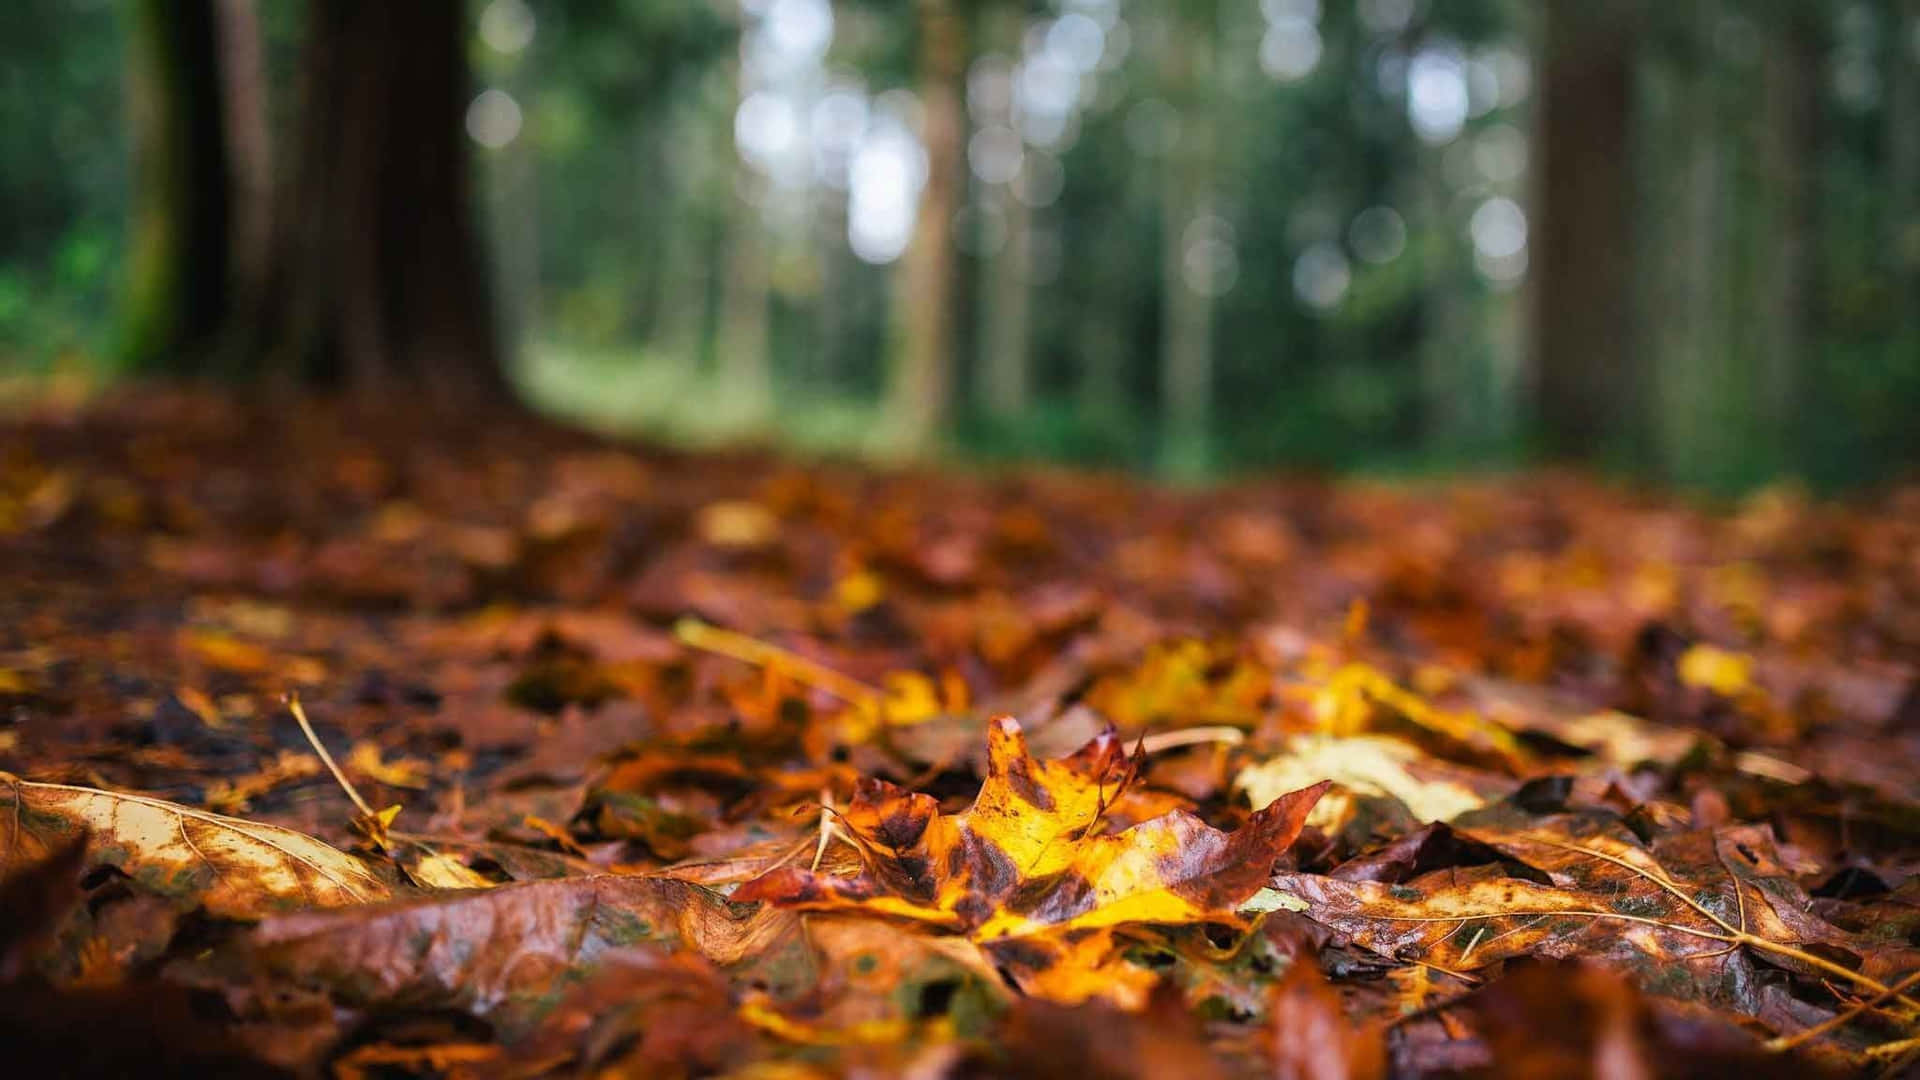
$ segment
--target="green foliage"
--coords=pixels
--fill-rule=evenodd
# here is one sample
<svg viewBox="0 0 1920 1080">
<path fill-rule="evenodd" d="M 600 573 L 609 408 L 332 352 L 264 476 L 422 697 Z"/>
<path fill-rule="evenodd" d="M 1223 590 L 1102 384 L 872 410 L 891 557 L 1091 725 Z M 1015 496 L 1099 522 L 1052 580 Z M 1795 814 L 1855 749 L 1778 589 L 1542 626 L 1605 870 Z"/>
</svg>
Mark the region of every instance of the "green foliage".
<svg viewBox="0 0 1920 1080">
<path fill-rule="evenodd" d="M 122 127 L 122 26 L 111 3 L 70 4 L 52 0 L 24 0 L 0 6 L 0 366 L 37 371 L 64 354 L 96 354 L 105 346 L 114 277 L 125 243 L 119 225 L 125 202 L 126 169 Z"/>
</svg>

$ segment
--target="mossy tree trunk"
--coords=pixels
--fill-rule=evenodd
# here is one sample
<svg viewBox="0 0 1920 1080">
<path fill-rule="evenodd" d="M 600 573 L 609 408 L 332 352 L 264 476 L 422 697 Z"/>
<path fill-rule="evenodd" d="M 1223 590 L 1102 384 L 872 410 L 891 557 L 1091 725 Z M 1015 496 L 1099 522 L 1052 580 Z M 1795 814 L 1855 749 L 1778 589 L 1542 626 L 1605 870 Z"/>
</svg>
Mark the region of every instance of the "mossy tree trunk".
<svg viewBox="0 0 1920 1080">
<path fill-rule="evenodd" d="M 235 193 L 231 179 L 214 0 L 134 0 L 130 3 L 129 104 L 134 143 L 134 206 L 121 347 L 126 363 L 140 371 L 192 372 L 206 368 L 232 312 L 230 284 Z"/>
</svg>

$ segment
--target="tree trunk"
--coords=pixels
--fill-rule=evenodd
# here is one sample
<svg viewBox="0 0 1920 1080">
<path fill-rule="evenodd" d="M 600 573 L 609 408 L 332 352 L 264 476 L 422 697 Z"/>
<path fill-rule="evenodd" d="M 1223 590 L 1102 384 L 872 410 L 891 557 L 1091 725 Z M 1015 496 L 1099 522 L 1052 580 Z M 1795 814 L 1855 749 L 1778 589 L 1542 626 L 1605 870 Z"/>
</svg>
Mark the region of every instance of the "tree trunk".
<svg viewBox="0 0 1920 1080">
<path fill-rule="evenodd" d="M 963 93 L 967 54 L 965 25 L 950 0 L 918 0 L 920 44 L 919 77 L 927 171 L 914 229 L 902 269 L 901 336 L 898 358 L 892 372 L 886 409 L 892 451 L 906 457 L 922 457 L 936 449 L 945 433 L 950 405 L 953 358 L 955 252 L 952 225 L 959 203 L 965 122 Z"/>
<path fill-rule="evenodd" d="M 436 404 L 453 405 L 502 394 L 505 386 L 473 221 L 467 137 L 463 120 L 469 96 L 465 33 L 460 0 L 329 0 L 310 4 L 296 178 L 278 249 L 275 306 L 263 331 L 280 373 L 305 381 L 342 383 L 357 391 L 380 396 L 403 388 Z"/>
<path fill-rule="evenodd" d="M 1214 122 L 1211 96 L 1203 80 L 1212 69 L 1215 26 L 1210 5 L 1204 6 L 1205 16 L 1185 20 L 1171 15 L 1162 60 L 1170 97 L 1180 109 L 1181 133 L 1178 149 L 1162 157 L 1161 238 L 1162 323 L 1161 332 L 1161 468 L 1175 476 L 1201 474 L 1210 466 L 1213 368 L 1213 303 L 1211 282 L 1193 280 L 1187 264 L 1188 230 L 1214 214 Z"/>
<path fill-rule="evenodd" d="M 1634 42 L 1623 5 L 1580 0 L 1549 0 L 1543 6 L 1545 29 L 1537 112 L 1539 156 L 1536 201 L 1533 369 L 1539 448 L 1552 459 L 1594 460 L 1612 448 L 1632 445 L 1624 427 L 1636 413 L 1642 376 L 1628 342 L 1632 318 L 1632 174 L 1628 152 Z"/>
<path fill-rule="evenodd" d="M 272 253 L 273 189 L 272 146 L 269 134 L 267 81 L 261 25 L 255 0 L 215 0 L 215 25 L 229 183 L 231 187 L 230 214 L 230 280 L 234 312 L 252 312 L 262 302 Z"/>
<path fill-rule="evenodd" d="M 978 338 L 979 399 L 989 417 L 1002 422 L 1019 418 L 1030 406 L 1032 376 L 1030 351 L 1033 250 L 1033 211 L 1016 191 L 1017 179 L 1011 183 L 984 183 L 978 197 L 997 212 L 1005 227 L 1000 245 L 980 262 L 979 286 L 984 298 L 984 324 Z M 998 4 L 983 21 L 984 32 L 995 49 L 1010 56 L 1019 56 L 1026 22 L 1021 5 Z M 971 111 L 976 130 L 1013 126 L 1016 119 L 1010 106 L 987 113 Z M 1031 168 L 1032 152 L 1028 151 L 1026 168 Z"/>
<path fill-rule="evenodd" d="M 720 406 L 735 425 L 747 430 L 763 426 L 771 416 L 774 396 L 771 360 L 771 257 L 761 205 L 767 194 L 768 183 L 739 155 L 734 153 L 727 216 L 727 248 L 716 343 L 716 384 Z M 736 103 L 745 100 L 753 89 L 748 80 L 748 5 L 742 3 L 735 9 L 741 30 L 740 51 L 733 65 Z M 733 112 L 728 113 L 730 131 Z"/>
<path fill-rule="evenodd" d="M 1892 202 L 1889 210 L 1901 314 L 1900 331 L 1893 347 L 1908 350 L 1920 349 L 1920 40 L 1920 0 L 1899 0 L 1889 40 L 1889 90 L 1885 116 L 1887 147 L 1887 183 Z"/>
<path fill-rule="evenodd" d="M 991 195 L 1001 206 L 1006 225 L 1004 243 L 987 264 L 988 318 L 981 361 L 986 412 L 1000 420 L 1017 419 L 1030 407 L 1032 389 L 1031 324 L 1032 280 L 1034 260 L 1033 210 L 1008 187 L 1002 187 Z"/>
<path fill-rule="evenodd" d="M 1754 174 L 1767 196 L 1763 204 L 1770 219 L 1757 232 L 1773 240 L 1757 254 L 1766 272 L 1757 306 L 1766 340 L 1757 343 L 1762 358 L 1755 416 L 1760 428 L 1754 435 L 1775 447 L 1774 460 L 1755 462 L 1771 473 L 1791 463 L 1801 366 L 1810 350 L 1817 231 L 1813 174 L 1818 161 L 1819 76 L 1821 50 L 1811 14 L 1790 5 L 1772 13 L 1763 74 L 1765 89 L 1760 168 Z"/>
<path fill-rule="evenodd" d="M 181 373 L 205 369 L 230 313 L 234 188 L 222 100 L 222 51 L 217 35 L 214 0 L 135 0 L 131 7 L 130 92 L 136 178 L 123 352 L 135 369 Z"/>
<path fill-rule="evenodd" d="M 738 193 L 739 186 L 757 184 L 757 180 L 742 168 L 729 221 L 726 266 L 717 343 L 716 384 L 722 406 L 744 428 L 762 425 L 772 412 L 773 396 L 770 360 L 771 272 L 766 230 L 758 204 Z"/>
</svg>

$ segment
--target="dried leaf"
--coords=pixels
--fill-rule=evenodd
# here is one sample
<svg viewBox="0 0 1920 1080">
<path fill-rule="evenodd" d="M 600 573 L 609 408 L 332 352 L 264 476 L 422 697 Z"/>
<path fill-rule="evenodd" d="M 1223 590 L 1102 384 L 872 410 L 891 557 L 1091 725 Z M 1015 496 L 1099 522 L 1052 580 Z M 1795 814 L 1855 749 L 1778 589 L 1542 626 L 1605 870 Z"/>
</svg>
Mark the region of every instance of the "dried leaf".
<svg viewBox="0 0 1920 1080">
<path fill-rule="evenodd" d="M 1486 804 L 1487 793 L 1474 788 L 1467 770 L 1448 766 L 1402 741 L 1382 736 L 1308 736 L 1292 738 L 1280 754 L 1241 769 L 1234 785 L 1247 793 L 1255 808 L 1263 808 L 1288 793 L 1325 779 L 1354 794 L 1391 797 L 1400 801 L 1419 821 L 1445 821 Z M 1331 797 L 1323 800 L 1307 822 L 1327 827 L 1344 817 L 1343 800 Z"/>
<path fill-rule="evenodd" d="M 77 835 L 87 834 L 87 865 L 113 867 L 152 891 L 224 918 L 253 919 L 290 908 L 341 906 L 386 898 L 391 891 L 362 861 L 301 833 L 275 826 L 226 817 L 144 796 L 24 781 L 7 773 L 0 775 L 0 868 L 0 878 L 44 858 Z"/>
</svg>

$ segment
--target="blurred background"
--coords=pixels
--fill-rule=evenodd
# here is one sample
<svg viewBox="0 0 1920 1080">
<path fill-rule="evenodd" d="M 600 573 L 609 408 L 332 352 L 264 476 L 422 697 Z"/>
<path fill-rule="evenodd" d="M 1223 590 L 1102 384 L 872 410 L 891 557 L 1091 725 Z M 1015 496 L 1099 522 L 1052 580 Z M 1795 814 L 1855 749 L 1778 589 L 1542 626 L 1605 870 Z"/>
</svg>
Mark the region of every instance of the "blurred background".
<svg viewBox="0 0 1920 1080">
<path fill-rule="evenodd" d="M 539 407 L 595 426 L 704 444 L 747 439 L 813 452 L 1120 465 L 1184 480 L 1282 466 L 1415 474 L 1569 461 L 1686 489 L 1731 493 L 1786 479 L 1830 491 L 1896 480 L 1920 454 L 1920 0 L 409 0 L 13 0 L 0 8 L 0 360 L 10 388 L 150 373 L 338 385 L 384 394 L 499 381 Z"/>
</svg>

